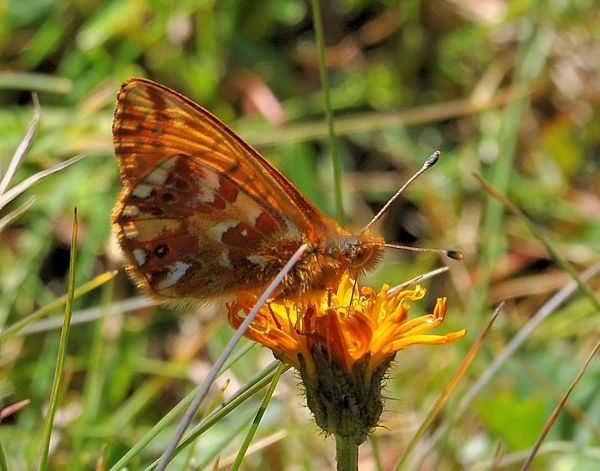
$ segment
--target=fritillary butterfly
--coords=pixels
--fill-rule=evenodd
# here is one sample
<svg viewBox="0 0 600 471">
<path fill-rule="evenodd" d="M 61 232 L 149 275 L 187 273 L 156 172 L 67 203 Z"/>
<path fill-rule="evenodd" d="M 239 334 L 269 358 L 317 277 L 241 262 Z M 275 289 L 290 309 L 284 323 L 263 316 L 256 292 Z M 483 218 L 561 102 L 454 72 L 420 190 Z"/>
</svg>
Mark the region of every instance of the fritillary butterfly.
<svg viewBox="0 0 600 471">
<path fill-rule="evenodd" d="M 283 280 L 280 295 L 292 296 L 336 286 L 344 271 L 349 270 L 356 275 L 374 267 L 383 254 L 383 239 L 366 229 L 357 234 L 350 233 L 318 210 L 277 170 L 219 119 L 193 101 L 163 85 L 142 78 L 133 78 L 123 84 L 118 95 L 113 125 L 114 148 L 124 188 L 113 211 L 112 220 L 120 244 L 127 258 L 129 275 L 152 297 L 165 301 L 201 301 L 245 290 L 260 291 L 270 282 L 300 245 L 306 243 L 308 248 L 300 260 Z"/>
</svg>

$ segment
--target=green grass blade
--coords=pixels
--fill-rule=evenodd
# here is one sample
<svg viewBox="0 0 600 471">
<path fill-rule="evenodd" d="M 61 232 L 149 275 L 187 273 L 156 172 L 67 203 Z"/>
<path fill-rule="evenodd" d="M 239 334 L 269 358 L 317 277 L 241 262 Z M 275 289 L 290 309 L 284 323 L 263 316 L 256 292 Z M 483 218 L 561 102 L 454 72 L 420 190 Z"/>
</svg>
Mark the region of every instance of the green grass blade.
<svg viewBox="0 0 600 471">
<path fill-rule="evenodd" d="M 26 73 L 4 72 L 0 74 L 0 89 L 19 90 L 35 90 L 39 92 L 48 92 L 58 94 L 67 94 L 71 92 L 73 88 L 73 83 L 71 79 L 51 75 L 36 73 Z"/>
<path fill-rule="evenodd" d="M 0 209 L 41 180 L 48 176 L 76 163 L 85 157 L 84 155 L 79 155 L 37 173 L 18 184 L 13 187 L 5 193 L 0 195 Z"/>
<path fill-rule="evenodd" d="M 176 449 L 178 444 L 195 415 L 220 371 L 231 356 L 235 347 L 239 342 L 260 310 L 266 303 L 280 285 L 283 279 L 290 271 L 298 261 L 307 248 L 308 244 L 303 244 L 295 252 L 273 280 L 267 287 L 257 301 L 224 349 L 205 378 L 197 394 L 179 423 L 174 436 L 167 447 L 160 460 L 157 469 L 164 470 L 170 461 L 172 456 Z"/>
<path fill-rule="evenodd" d="M 59 393 L 61 388 L 64 370 L 64 364 L 67 352 L 67 347 L 69 334 L 75 288 L 75 273 L 77 257 L 77 232 L 78 228 L 77 215 L 77 211 L 75 207 L 74 213 L 71 249 L 70 265 L 64 323 L 59 342 L 57 361 L 51 393 L 48 414 L 44 429 L 38 469 L 44 471 L 47 467 L 48 455 L 55 415 L 59 399 Z"/>
<path fill-rule="evenodd" d="M 106 345 L 104 334 L 106 317 L 114 283 L 103 286 L 101 303 L 102 315 L 96 322 L 93 328 L 94 332 L 90 344 L 90 352 L 86 369 L 87 373 L 83 393 L 83 409 L 77 425 L 84 431 L 97 422 L 101 411 L 102 397 L 106 392 L 105 385 L 109 374 L 107 370 Z M 81 458 L 86 441 L 86 434 L 76 432 L 74 435 L 71 460 L 69 469 L 76 470 L 80 468 L 82 460 Z"/>
<path fill-rule="evenodd" d="M 0 334 L 0 341 L 3 341 L 16 334 L 30 324 L 42 318 L 66 303 L 69 295 L 67 293 L 45 307 L 41 308 L 24 318 L 7 328 Z M 104 273 L 74 290 L 74 299 L 78 298 L 109 281 L 116 276 L 117 271 L 113 271 Z"/>
<path fill-rule="evenodd" d="M 8 471 L 8 466 L 7 464 L 5 455 L 1 442 L 0 443 L 0 471 Z"/>
<path fill-rule="evenodd" d="M 496 188 L 479 176 L 475 175 L 482 185 L 485 190 L 496 199 L 508 210 L 521 219 L 527 226 L 534 235 L 543 245 L 553 260 L 574 279 L 582 293 L 591 301 L 597 311 L 600 311 L 600 302 L 593 291 L 588 284 L 584 282 L 573 266 L 555 250 L 553 246 L 546 237 L 526 215 L 514 204 L 505 196 L 500 193 Z"/>
<path fill-rule="evenodd" d="M 119 314 L 125 314 L 137 310 L 155 306 L 157 303 L 145 297 L 141 297 L 131 298 L 124 301 L 111 302 L 108 308 L 107 317 Z M 62 316 L 52 316 L 37 321 L 27 326 L 22 332 L 23 335 L 29 335 L 41 332 L 46 332 L 59 329 L 62 324 Z M 104 306 L 97 306 L 76 311 L 73 316 L 72 325 L 90 323 L 103 317 L 106 309 Z M 109 273 L 113 276 L 119 272 L 115 271 Z"/>
<path fill-rule="evenodd" d="M 34 109 L 34 115 L 27 127 L 25 134 L 21 140 L 11 159 L 5 172 L 3 172 L 2 178 L 0 181 L 0 195 L 4 194 L 9 185 L 20 166 L 27 153 L 31 147 L 33 140 L 39 126 L 41 115 L 40 105 L 36 94 L 33 95 Z"/>
<path fill-rule="evenodd" d="M 111 417 L 106 427 L 109 433 L 115 433 L 120 430 L 135 419 L 136 415 L 140 413 L 150 402 L 159 393 L 169 384 L 168 380 L 164 378 L 156 378 L 153 380 L 142 384 Z M 238 352 L 233 355 L 229 362 L 225 364 L 222 370 L 224 372 L 228 370 L 233 364 L 244 356 L 251 349 L 256 345 L 253 343 L 248 343 L 241 348 Z"/>
<path fill-rule="evenodd" d="M 405 451 L 400 458 L 394 469 L 398 471 L 404 466 L 409 456 L 434 420 L 438 417 L 443 407 L 447 403 L 454 392 L 478 353 L 491 329 L 491 328 L 501 311 L 502 304 L 493 313 L 486 326 L 470 349 L 446 386 L 434 402 L 423 421 L 417 430 L 413 435 Z"/>
<path fill-rule="evenodd" d="M 216 410 L 206 417 L 190 431 L 190 432 L 181 442 L 175 451 L 174 456 L 176 456 L 195 441 L 204 433 L 230 413 L 235 411 L 242 403 L 256 394 L 270 383 L 280 362 L 274 361 L 260 372 L 253 378 L 247 382 L 245 387 L 238 390 L 234 396 L 229 399 L 227 403 L 223 404 L 221 409 Z M 158 463 L 158 459 L 154 463 L 147 467 L 145 471 L 152 470 Z M 286 364 L 286 370 L 291 368 Z"/>
<path fill-rule="evenodd" d="M 335 133 L 333 112 L 331 103 L 330 90 L 325 53 L 325 49 L 322 18 L 320 8 L 319 0 L 311 0 L 311 4 L 313 16 L 313 24 L 317 41 L 317 45 L 319 53 L 319 61 L 320 73 L 323 89 L 325 104 L 325 109 L 328 128 L 328 134 L 333 170 L 336 207 L 336 216 L 339 223 L 343 225 L 345 218 L 342 190 L 341 178 L 342 171 Z"/>
<path fill-rule="evenodd" d="M 503 207 L 495 200 L 490 198 L 486 205 L 483 227 L 483 240 L 487 241 L 482 246 L 480 259 L 477 272 L 478 282 L 470 300 L 469 311 L 475 313 L 482 312 L 486 300 L 493 269 L 501 251 L 503 236 L 502 222 L 504 215 Z M 530 104 L 530 98 L 526 97 L 510 103 L 501 114 L 502 126 L 497 137 L 499 147 L 497 160 L 491 176 L 492 182 L 500 191 L 505 192 L 509 186 L 515 168 L 513 163 L 516 152 L 516 147 L 523 116 Z M 536 24 L 537 28 L 533 29 L 530 37 L 522 43 L 513 79 L 514 84 L 530 83 L 537 78 L 544 72 L 544 66 L 551 51 L 554 37 L 554 31 L 551 25 L 545 23 L 539 24 L 536 18 L 540 18 L 541 2 L 535 2 L 529 13 L 532 24 Z"/>
<path fill-rule="evenodd" d="M 265 395 L 253 422 L 239 450 L 235 460 L 231 468 L 232 471 L 237 471 L 241 465 L 249 447 L 255 435 L 259 425 L 263 417 L 267 407 L 271 400 L 273 394 L 281 376 L 286 369 L 284 364 L 280 364 L 274 375 L 270 385 Z"/>
<path fill-rule="evenodd" d="M 551 414 L 525 462 L 521 468 L 521 471 L 525 471 L 529 469 L 543 442 L 554 425 L 555 425 L 559 415 L 573 391 L 582 378 L 592 361 L 600 349 L 600 340 L 595 345 L 582 366 L 569 386 L 569 387 Z"/>
<path fill-rule="evenodd" d="M 176 450 L 175 455 L 195 440 L 196 438 L 226 415 L 236 409 L 239 405 L 259 391 L 268 384 L 279 362 L 273 362 L 248 381 L 245 386 L 241 389 L 223 405 L 221 409 L 217 410 L 201 421 L 182 441 Z M 193 390 L 170 411 L 148 432 L 116 463 L 111 467 L 109 471 L 118 471 L 129 465 L 134 458 L 160 433 L 178 416 L 187 408 L 197 394 L 201 384 Z M 159 464 L 157 459 L 151 466 L 151 468 Z"/>
<path fill-rule="evenodd" d="M 29 197 L 27 201 L 16 209 L 12 211 L 8 214 L 0 219 L 0 233 L 7 227 L 15 220 L 32 206 L 36 199 L 35 197 Z"/>
<path fill-rule="evenodd" d="M 539 89 L 539 83 L 532 81 L 500 89 L 493 95 L 482 98 L 475 98 L 471 95 L 451 100 L 390 111 L 370 111 L 335 117 L 335 128 L 337 136 L 351 136 L 357 134 L 396 129 L 400 127 L 414 126 L 471 116 L 501 107 L 530 95 Z M 319 120 L 307 121 L 297 124 L 291 123 L 284 128 L 277 128 L 268 133 L 248 134 L 249 140 L 259 148 L 326 138 L 328 134 L 327 124 Z"/>
<path fill-rule="evenodd" d="M 478 376 L 476 380 L 463 394 L 458 406 L 451 411 L 451 419 L 443 424 L 432 436 L 428 441 L 427 447 L 419 452 L 423 457 L 432 452 L 437 445 L 448 432 L 469 409 L 476 398 L 489 383 L 498 375 L 500 370 L 526 341 L 540 324 L 544 320 L 554 312 L 576 291 L 577 285 L 574 280 L 549 299 L 530 319 L 496 356 L 483 373 Z M 588 280 L 600 272 L 600 262 L 585 271 L 581 276 L 583 280 Z"/>
</svg>

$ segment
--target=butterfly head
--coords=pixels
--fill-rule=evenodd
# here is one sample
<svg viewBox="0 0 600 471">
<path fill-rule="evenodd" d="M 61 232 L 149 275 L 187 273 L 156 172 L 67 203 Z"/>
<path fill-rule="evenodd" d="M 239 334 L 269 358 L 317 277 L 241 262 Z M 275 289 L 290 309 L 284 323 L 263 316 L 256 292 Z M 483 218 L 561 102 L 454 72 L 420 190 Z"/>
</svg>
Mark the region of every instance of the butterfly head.
<svg viewBox="0 0 600 471">
<path fill-rule="evenodd" d="M 347 262 L 349 269 L 357 273 L 363 273 L 372 270 L 379 262 L 383 256 L 384 244 L 384 239 L 377 235 L 372 234 L 367 230 L 363 230 L 360 234 L 347 236 L 340 241 L 340 249 L 344 258 Z"/>
</svg>

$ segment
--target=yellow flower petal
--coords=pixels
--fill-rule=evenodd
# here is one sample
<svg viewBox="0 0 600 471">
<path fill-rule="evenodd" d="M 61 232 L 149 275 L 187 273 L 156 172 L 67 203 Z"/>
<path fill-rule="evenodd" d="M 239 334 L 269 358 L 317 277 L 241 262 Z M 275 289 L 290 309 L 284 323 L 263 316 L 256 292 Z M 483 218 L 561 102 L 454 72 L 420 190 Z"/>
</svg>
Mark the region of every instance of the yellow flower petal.
<svg viewBox="0 0 600 471">
<path fill-rule="evenodd" d="M 452 342 L 465 335 L 463 330 L 445 335 L 430 335 L 424 334 L 442 323 L 446 314 L 447 298 L 439 298 L 432 314 L 422 316 L 407 321 L 410 308 L 409 303 L 422 299 L 427 291 L 418 285 L 413 289 L 398 291 L 388 295 L 388 286 L 384 285 L 379 292 L 369 288 L 359 289 L 355 281 L 346 274 L 342 278 L 335 293 L 325 293 L 319 297 L 312 296 L 307 300 L 292 301 L 285 299 L 274 299 L 263 306 L 247 333 L 248 337 L 263 344 L 274 351 L 276 356 L 299 368 L 302 360 L 307 368 L 314 369 L 312 354 L 315 348 L 326 352 L 331 361 L 336 361 L 346 372 L 351 372 L 356 362 L 363 360 L 366 356 L 370 357 L 368 370 L 372 371 L 398 351 L 411 345 L 420 344 L 440 344 Z M 238 299 L 229 308 L 229 321 L 236 328 L 243 320 L 243 312 L 249 312 L 256 300 L 256 295 L 249 293 L 238 293 Z"/>
</svg>

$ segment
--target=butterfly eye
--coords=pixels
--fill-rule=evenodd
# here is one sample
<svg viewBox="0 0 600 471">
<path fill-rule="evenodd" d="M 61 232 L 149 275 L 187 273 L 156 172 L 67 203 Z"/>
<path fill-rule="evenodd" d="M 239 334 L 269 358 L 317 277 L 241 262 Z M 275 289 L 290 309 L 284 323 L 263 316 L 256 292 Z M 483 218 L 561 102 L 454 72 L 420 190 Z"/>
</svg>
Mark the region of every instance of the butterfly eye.
<svg viewBox="0 0 600 471">
<path fill-rule="evenodd" d="M 372 247 L 357 246 L 353 252 L 352 257 L 349 264 L 350 268 L 363 270 L 371 264 L 371 259 L 374 255 L 374 251 Z"/>
<path fill-rule="evenodd" d="M 353 255 L 350 265 L 351 268 L 358 268 L 362 267 L 368 259 L 369 255 L 366 250 L 360 249 L 362 248 L 357 248 L 356 252 Z"/>
<path fill-rule="evenodd" d="M 371 270 L 381 259 L 383 255 L 383 238 L 371 234 L 367 231 L 363 231 L 359 236 L 346 240 L 341 244 L 347 258 L 349 268 L 357 271 L 364 272 Z"/>
<path fill-rule="evenodd" d="M 359 240 L 355 238 L 349 238 L 342 241 L 340 245 L 347 262 L 349 268 L 356 270 L 363 270 L 370 264 L 372 256 L 373 256 L 375 247 L 365 245 Z"/>
</svg>

